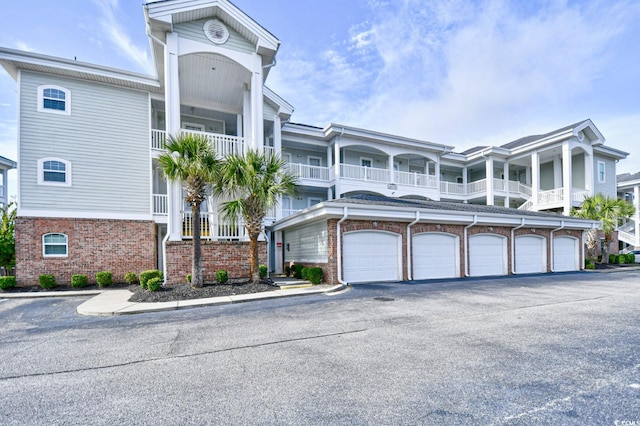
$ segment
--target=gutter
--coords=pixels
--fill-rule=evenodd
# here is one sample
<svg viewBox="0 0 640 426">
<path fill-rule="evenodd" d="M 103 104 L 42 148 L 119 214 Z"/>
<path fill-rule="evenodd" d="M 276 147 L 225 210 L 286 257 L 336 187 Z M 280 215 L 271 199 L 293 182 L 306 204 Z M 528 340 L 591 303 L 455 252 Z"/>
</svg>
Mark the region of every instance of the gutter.
<svg viewBox="0 0 640 426">
<path fill-rule="evenodd" d="M 167 231 L 162 241 L 163 251 L 163 255 L 162 253 L 163 259 L 163 286 L 166 285 L 167 281 L 167 255 L 166 244 L 168 240 L 170 235 L 169 228 L 169 224 L 167 224 Z"/>
<path fill-rule="evenodd" d="M 465 277 L 469 277 L 469 254 L 468 233 L 468 229 L 473 226 L 477 224 L 478 220 L 478 218 L 477 213 L 474 217 L 473 222 L 465 227 L 463 232 L 464 244 L 465 248 L 464 252 L 465 258 L 464 264 L 465 268 Z"/>
<path fill-rule="evenodd" d="M 555 272 L 554 255 L 554 232 L 561 230 L 565 228 L 565 221 L 563 220 L 561 221 L 561 225 L 559 228 L 553 229 L 550 233 L 550 238 L 551 246 L 550 244 L 551 252 L 551 272 Z"/>
<path fill-rule="evenodd" d="M 407 255 L 407 277 L 409 281 L 413 280 L 412 274 L 411 249 L 412 246 L 411 243 L 412 240 L 410 230 L 413 225 L 417 223 L 420 219 L 420 211 L 416 211 L 416 219 L 407 225 Z"/>
<path fill-rule="evenodd" d="M 518 226 L 512 229 L 511 232 L 511 272 L 512 274 L 516 274 L 515 263 L 515 231 L 525 226 L 525 220 L 526 220 L 523 216 L 522 221 L 522 223 Z"/>
<path fill-rule="evenodd" d="M 341 229 L 341 225 L 348 217 L 348 207 L 344 206 L 343 216 L 337 223 L 337 239 L 336 243 L 337 247 L 337 274 L 338 282 L 343 285 L 348 285 L 348 283 L 342 279 L 342 252 Z"/>
</svg>

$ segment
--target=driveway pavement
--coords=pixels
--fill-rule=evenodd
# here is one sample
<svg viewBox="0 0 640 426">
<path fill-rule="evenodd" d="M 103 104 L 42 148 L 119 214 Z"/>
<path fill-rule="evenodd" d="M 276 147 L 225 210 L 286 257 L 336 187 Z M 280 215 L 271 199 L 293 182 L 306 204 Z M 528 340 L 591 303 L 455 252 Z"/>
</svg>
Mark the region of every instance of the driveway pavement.
<svg viewBox="0 0 640 426">
<path fill-rule="evenodd" d="M 128 316 L 88 317 L 74 313 L 82 298 L 0 300 L 0 424 L 448 424 L 640 424 L 640 272 L 628 271 L 621 273 L 586 273 L 434 282 L 421 284 L 383 284 L 354 286 L 351 291 L 334 296 L 314 295 Z"/>
</svg>

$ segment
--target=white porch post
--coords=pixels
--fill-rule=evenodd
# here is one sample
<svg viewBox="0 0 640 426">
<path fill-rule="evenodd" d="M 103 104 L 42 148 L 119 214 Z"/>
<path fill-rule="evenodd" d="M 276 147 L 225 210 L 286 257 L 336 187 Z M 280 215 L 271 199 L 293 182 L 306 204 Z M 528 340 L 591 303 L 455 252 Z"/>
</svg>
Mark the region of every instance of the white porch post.
<svg viewBox="0 0 640 426">
<path fill-rule="evenodd" d="M 180 128 L 180 101 L 178 47 L 178 36 L 174 33 L 168 33 L 165 51 L 165 97 L 166 125 L 167 135 L 178 135 Z M 170 241 L 179 241 L 182 237 L 182 191 L 180 182 L 168 182 L 168 232 Z"/>
<path fill-rule="evenodd" d="M 330 174 L 334 166 L 333 157 L 332 158 L 333 151 L 331 146 L 328 146 L 327 149 L 326 153 L 327 159 L 327 166 L 329 173 L 329 180 L 330 178 Z M 327 191 L 327 200 L 331 200 L 333 199 L 333 195 L 332 188 L 328 186 Z"/>
<path fill-rule="evenodd" d="M 244 137 L 244 129 L 243 118 L 242 114 L 237 114 L 237 117 L 236 122 L 237 120 L 236 129 L 237 129 L 236 132 L 238 137 Z"/>
<path fill-rule="evenodd" d="M 492 206 L 494 205 L 494 175 L 493 171 L 494 167 L 494 162 L 493 157 L 488 157 L 485 162 L 486 170 L 486 189 L 487 205 Z"/>
<path fill-rule="evenodd" d="M 390 181 L 391 183 L 395 183 L 394 163 L 394 157 L 393 155 L 389 155 L 389 163 L 388 168 L 390 175 Z"/>
<path fill-rule="evenodd" d="M 440 189 L 440 175 L 441 173 L 440 168 L 440 164 L 441 158 L 437 156 L 436 161 L 434 166 L 435 180 L 436 184 L 436 188 Z"/>
<path fill-rule="evenodd" d="M 572 205 L 572 186 L 571 151 L 571 147 L 569 142 L 564 142 L 562 148 L 562 156 L 563 186 L 563 214 L 568 216 L 570 214 Z"/>
<path fill-rule="evenodd" d="M 280 115 L 276 114 L 273 120 L 273 146 L 275 154 L 281 157 L 282 149 L 281 124 Z M 276 206 L 276 218 L 280 220 L 283 216 L 282 207 L 282 202 L 279 202 Z M 282 200 L 282 197 L 279 199 Z"/>
<path fill-rule="evenodd" d="M 509 207 L 510 205 L 510 191 L 509 166 L 509 162 L 505 160 L 503 167 L 503 183 L 506 194 L 504 201 L 504 207 Z"/>
<path fill-rule="evenodd" d="M 564 157 L 557 156 L 553 158 L 554 183 L 554 189 L 563 187 L 563 183 L 564 169 L 563 171 L 564 163 Z"/>
<path fill-rule="evenodd" d="M 532 202 L 532 211 L 538 211 L 539 191 L 540 184 L 539 183 L 539 165 L 539 156 L 537 151 L 534 151 L 531 156 L 531 164 L 532 162 L 531 170 L 531 174 L 532 196 L 531 200 Z"/>
<path fill-rule="evenodd" d="M 256 69 L 259 71 L 253 71 L 251 83 L 251 111 L 252 131 L 251 136 L 253 149 L 261 148 L 264 144 L 263 115 L 263 87 L 262 64 L 260 56 L 256 55 Z"/>
<path fill-rule="evenodd" d="M 584 157 L 585 183 L 585 189 L 589 191 L 589 195 L 591 196 L 595 195 L 594 190 L 594 161 L 592 153 L 585 153 Z"/>
<path fill-rule="evenodd" d="M 243 151 L 247 152 L 246 151 L 247 147 L 252 143 L 251 139 L 253 134 L 252 125 L 253 120 L 251 118 L 252 114 L 251 103 L 251 92 L 249 88 L 245 87 L 243 98 L 243 109 L 242 134 L 244 139 L 243 147 Z"/>
<path fill-rule="evenodd" d="M 335 183 L 335 198 L 341 198 L 342 193 L 340 187 L 340 164 L 341 166 L 340 157 L 340 151 L 339 140 L 337 137 L 334 141 L 334 153 L 335 163 L 334 167 Z"/>
</svg>

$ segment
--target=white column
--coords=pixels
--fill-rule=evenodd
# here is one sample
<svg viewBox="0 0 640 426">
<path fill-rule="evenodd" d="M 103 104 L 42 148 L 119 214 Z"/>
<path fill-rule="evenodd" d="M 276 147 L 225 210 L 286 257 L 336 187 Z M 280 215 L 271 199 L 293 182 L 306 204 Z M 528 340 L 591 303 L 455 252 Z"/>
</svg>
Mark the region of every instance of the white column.
<svg viewBox="0 0 640 426">
<path fill-rule="evenodd" d="M 238 137 L 244 137 L 243 118 L 242 114 L 237 114 L 237 119 L 236 132 Z"/>
<path fill-rule="evenodd" d="M 168 135 L 178 135 L 180 128 L 180 92 L 179 83 L 178 36 L 174 33 L 168 33 L 165 51 L 165 110 L 166 130 Z M 168 208 L 169 212 L 168 221 L 168 227 L 169 239 L 172 241 L 179 241 L 182 237 L 182 215 L 181 210 L 183 209 L 182 194 L 182 190 L 180 182 L 168 182 Z"/>
<path fill-rule="evenodd" d="M 334 151 L 335 163 L 334 167 L 335 183 L 335 198 L 340 198 L 342 194 L 340 188 L 340 153 L 339 138 L 334 139 Z"/>
<path fill-rule="evenodd" d="M 571 148 L 569 142 L 564 142 L 562 148 L 562 169 L 563 197 L 563 214 L 568 216 L 571 212 L 572 202 L 572 184 L 571 153 Z"/>
<path fill-rule="evenodd" d="M 440 189 L 440 173 L 441 175 L 440 166 L 440 157 L 438 157 L 434 165 L 435 170 L 434 171 L 435 174 L 436 188 Z"/>
<path fill-rule="evenodd" d="M 531 156 L 531 161 L 532 163 L 531 168 L 531 172 L 532 198 L 531 197 L 533 211 L 538 211 L 538 207 L 539 187 L 540 187 L 539 180 L 539 172 L 540 174 L 539 165 L 539 156 L 537 151 L 534 151 Z"/>
<path fill-rule="evenodd" d="M 329 173 L 329 180 L 331 177 L 331 170 L 332 172 L 334 166 L 332 154 L 333 154 L 332 146 L 328 146 L 327 149 L 326 155 L 327 165 Z M 330 187 L 328 188 L 327 189 L 327 200 L 332 200 L 333 198 L 333 192 L 331 187 Z"/>
<path fill-rule="evenodd" d="M 493 157 L 488 157 L 485 162 L 486 168 L 486 191 L 487 205 L 492 206 L 494 205 L 494 175 L 493 171 L 494 167 L 494 162 Z"/>
<path fill-rule="evenodd" d="M 252 131 L 251 136 L 253 149 L 260 148 L 264 145 L 263 114 L 263 80 L 261 64 L 261 60 L 259 56 L 257 56 L 258 65 L 256 67 L 259 71 L 253 73 L 251 83 L 251 111 Z"/>
<path fill-rule="evenodd" d="M 510 183 L 509 174 L 509 162 L 505 160 L 503 167 L 503 171 L 504 181 L 503 183 L 506 194 L 504 201 L 504 207 L 509 207 L 510 205 L 510 188 L 509 181 Z"/>
<path fill-rule="evenodd" d="M 563 168 L 564 162 L 563 164 L 564 159 L 559 156 L 553 157 L 554 184 L 554 189 L 563 187 Z"/>
<path fill-rule="evenodd" d="M 468 178 L 468 169 L 465 165 L 462 170 L 462 176 L 463 184 L 464 194 L 466 197 L 467 192 Z M 465 198 L 463 202 L 464 203 L 468 203 L 468 200 Z"/>
<path fill-rule="evenodd" d="M 253 132 L 252 127 L 253 122 L 251 118 L 252 114 L 251 103 L 251 92 L 249 88 L 245 87 L 243 99 L 243 125 L 242 132 L 244 140 L 243 151 L 246 151 L 247 147 L 253 142 L 250 141 Z"/>
<path fill-rule="evenodd" d="M 595 195 L 594 188 L 594 159 L 592 154 L 585 153 L 584 159 L 585 181 L 585 189 L 589 191 L 589 195 L 591 196 Z"/>
<path fill-rule="evenodd" d="M 388 158 L 388 163 L 389 161 L 388 168 L 388 169 L 390 173 L 390 181 L 391 183 L 395 183 L 396 179 L 395 180 L 394 165 L 394 156 L 392 155 L 391 154 Z"/>
<path fill-rule="evenodd" d="M 280 116 L 276 115 L 275 114 L 273 128 L 274 126 L 273 135 L 274 149 L 277 154 L 281 156 L 282 148 L 281 123 Z"/>
</svg>

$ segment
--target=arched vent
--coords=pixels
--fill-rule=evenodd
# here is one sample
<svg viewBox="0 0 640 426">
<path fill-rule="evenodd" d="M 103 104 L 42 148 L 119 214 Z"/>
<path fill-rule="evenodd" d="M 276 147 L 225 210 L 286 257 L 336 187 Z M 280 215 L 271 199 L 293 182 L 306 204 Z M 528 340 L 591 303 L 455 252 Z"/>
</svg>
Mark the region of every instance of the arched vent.
<svg viewBox="0 0 640 426">
<path fill-rule="evenodd" d="M 211 41 L 216 44 L 224 44 L 228 40 L 229 36 L 229 32 L 226 26 L 220 21 L 216 19 L 212 19 L 205 22 L 203 29 L 206 36 Z"/>
</svg>

